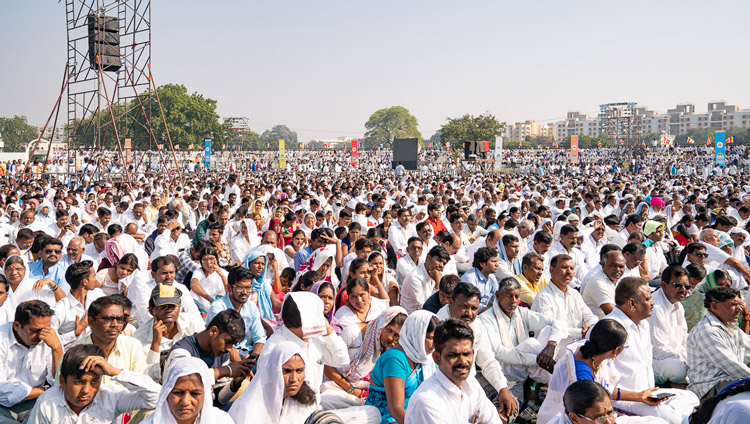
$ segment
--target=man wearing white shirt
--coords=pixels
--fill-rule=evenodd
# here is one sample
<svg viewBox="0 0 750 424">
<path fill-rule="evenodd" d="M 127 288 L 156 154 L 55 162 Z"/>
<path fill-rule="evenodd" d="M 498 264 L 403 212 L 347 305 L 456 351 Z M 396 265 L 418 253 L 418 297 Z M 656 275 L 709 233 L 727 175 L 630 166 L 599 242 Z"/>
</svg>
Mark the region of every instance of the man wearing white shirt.
<svg viewBox="0 0 750 424">
<path fill-rule="evenodd" d="M 576 274 L 571 283 L 571 288 L 580 288 L 583 276 L 587 273 L 588 269 L 584 261 L 582 252 L 576 247 L 578 236 L 578 231 L 576 227 L 569 224 L 564 224 L 560 231 L 560 240 L 553 243 L 547 253 L 550 258 L 560 254 L 565 254 L 571 256 L 575 264 Z"/>
<path fill-rule="evenodd" d="M 181 299 L 191 299 L 190 291 L 182 284 L 175 281 L 176 270 L 179 266 L 179 259 L 172 256 L 165 256 L 157 258 L 151 262 L 151 270 L 150 274 L 145 271 L 136 271 L 128 290 L 128 298 L 133 302 L 133 310 L 130 314 L 135 316 L 139 327 L 152 318 L 148 310 L 148 303 L 153 289 L 159 284 L 163 284 L 176 287 L 181 293 Z M 200 320 L 201 316 L 195 302 L 181 302 L 181 307 L 180 312 L 184 314 L 191 314 L 193 318 Z"/>
<path fill-rule="evenodd" d="M 141 231 L 146 231 L 146 227 L 148 222 L 144 213 L 144 205 L 141 203 L 135 203 L 130 211 L 123 213 L 120 217 L 120 225 L 124 227 L 131 222 L 136 224 Z"/>
<path fill-rule="evenodd" d="M 502 232 L 496 229 L 486 233 L 488 234 L 484 237 L 479 238 L 466 249 L 467 260 L 471 263 L 473 263 L 474 255 L 479 248 L 485 247 L 489 247 L 497 249 L 502 248 L 498 245 L 502 238 Z"/>
<path fill-rule="evenodd" d="M 438 368 L 432 376 L 423 382 L 410 398 L 405 418 L 405 424 L 421 424 L 425 423 L 438 424 L 472 423 L 489 424 L 500 424 L 502 421 L 496 408 L 488 398 L 478 381 L 470 375 L 473 367 L 474 349 L 474 334 L 468 324 L 455 319 L 450 319 L 437 327 L 434 339 L 435 351 L 431 354 Z"/>
<path fill-rule="evenodd" d="M 647 283 L 644 279 L 628 277 L 618 281 L 615 295 L 616 307 L 614 311 L 606 316 L 605 319 L 613 319 L 621 323 L 628 333 L 627 346 L 614 361 L 616 370 L 621 376 L 618 389 L 639 392 L 655 387 L 653 360 L 653 350 L 650 327 L 647 318 L 651 315 L 654 303 Z M 671 389 L 667 391 L 674 396 L 655 406 L 637 402 L 614 401 L 613 406 L 629 413 L 642 416 L 655 416 L 673 424 L 680 424 L 700 402 L 695 394 L 686 390 Z"/>
<path fill-rule="evenodd" d="M 570 342 L 584 337 L 589 328 L 599 320 L 587 307 L 578 291 L 569 288 L 570 281 L 573 279 L 575 272 L 573 259 L 566 255 L 557 255 L 551 259 L 550 266 L 551 279 L 549 284 L 536 295 L 531 310 L 552 318 L 565 327 L 566 331 L 564 338 L 561 342 L 563 347 Z M 557 355 L 562 355 L 564 349 L 560 349 Z"/>
<path fill-rule="evenodd" d="M 162 388 L 146 375 L 117 368 L 107 362 L 103 350 L 99 346 L 88 344 L 74 346 L 66 353 L 60 366 L 60 384 L 47 390 L 38 400 L 25 424 L 73 424 L 77 423 L 110 424 L 121 414 L 140 409 L 155 409 Z M 103 376 L 111 377 L 113 383 L 101 383 Z"/>
<path fill-rule="evenodd" d="M 669 382 L 682 385 L 686 384 L 687 368 L 687 337 L 688 331 L 684 309 L 681 303 L 687 295 L 690 288 L 688 272 L 679 265 L 671 265 L 662 273 L 661 288 L 653 293 L 654 306 L 652 314 L 648 319 L 650 325 L 654 359 L 653 362 L 655 381 L 660 384 Z"/>
<path fill-rule="evenodd" d="M 44 301 L 32 300 L 19 304 L 15 313 L 15 321 L 0 325 L 0 422 L 11 423 L 22 421 L 28 416 L 38 398 L 45 392 L 44 384 L 53 385 L 57 367 L 63 355 L 63 348 L 56 331 L 50 327 L 51 316 L 55 313 Z"/>
<path fill-rule="evenodd" d="M 422 241 L 417 237 L 411 237 L 408 241 L 407 254 L 399 258 L 397 262 L 396 275 L 397 282 L 402 286 L 404 280 L 415 271 L 417 267 L 423 263 L 420 258 L 424 248 Z"/>
<path fill-rule="evenodd" d="M 615 288 L 617 283 L 623 276 L 625 269 L 625 259 L 622 253 L 616 250 L 605 252 L 601 257 L 601 268 L 587 279 L 586 283 L 582 289 L 582 299 L 590 310 L 598 319 L 602 318 L 613 310 L 615 306 Z"/>
<path fill-rule="evenodd" d="M 105 295 L 103 291 L 97 287 L 95 271 L 90 261 L 83 261 L 69 266 L 65 272 L 65 278 L 70 286 L 70 293 L 54 305 L 55 314 L 51 320 L 51 325 L 60 333 L 60 340 L 66 349 L 89 333 L 87 315 L 88 308 L 94 300 Z"/>
<path fill-rule="evenodd" d="M 481 292 L 471 284 L 460 281 L 453 290 L 449 303 L 440 309 L 436 315 L 442 322 L 452 318 L 462 321 L 471 327 L 474 334 L 474 365 L 470 377 L 476 377 L 487 395 L 507 416 L 512 417 L 517 408 L 517 402 L 510 393 L 506 379 L 502 371 L 502 367 L 496 359 L 492 351 L 483 325 L 476 319 L 480 306 Z M 477 366 L 481 369 L 480 373 L 475 370 Z"/>
<path fill-rule="evenodd" d="M 174 220 L 169 223 L 167 228 L 160 234 L 156 237 L 154 245 L 155 245 L 154 249 L 149 258 L 152 261 L 160 256 L 173 255 L 177 256 L 179 254 L 178 241 L 182 234 L 182 229 L 181 224 L 176 220 Z"/>
<path fill-rule="evenodd" d="M 445 265 L 451 258 L 442 246 L 435 246 L 428 253 L 424 264 L 418 266 L 415 271 L 407 276 L 404 280 L 401 290 L 401 305 L 410 313 L 416 310 L 421 309 L 426 300 L 435 292 L 442 277 L 442 272 Z"/>
<path fill-rule="evenodd" d="M 626 244 L 629 237 L 633 232 L 640 231 L 642 225 L 643 219 L 641 215 L 637 214 L 630 214 L 626 219 L 624 224 L 624 228 L 618 232 L 616 236 L 611 240 L 612 243 L 617 245 L 622 248 Z"/>
<path fill-rule="evenodd" d="M 388 232 L 388 241 L 390 242 L 399 258 L 407 254 L 406 249 L 409 238 L 417 236 L 415 227 L 410 224 L 411 213 L 406 207 L 398 210 L 397 222 L 392 223 Z"/>
</svg>

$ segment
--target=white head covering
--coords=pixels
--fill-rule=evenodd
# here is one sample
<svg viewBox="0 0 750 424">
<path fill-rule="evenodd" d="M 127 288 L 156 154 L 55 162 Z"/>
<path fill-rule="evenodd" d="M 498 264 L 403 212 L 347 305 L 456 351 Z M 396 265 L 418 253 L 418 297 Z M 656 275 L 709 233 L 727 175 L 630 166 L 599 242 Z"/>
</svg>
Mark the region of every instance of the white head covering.
<svg viewBox="0 0 750 424">
<path fill-rule="evenodd" d="M 284 404 L 284 383 L 282 366 L 295 355 L 299 355 L 306 362 L 306 356 L 297 344 L 289 341 L 284 341 L 275 346 L 264 363 L 240 397 L 235 401 L 230 409 L 229 414 L 235 424 L 256 423 L 278 423 L 281 417 L 282 408 Z M 311 405 L 310 413 L 316 409 L 316 405 Z"/>
<path fill-rule="evenodd" d="M 400 339 L 399 343 L 408 358 L 417 363 L 421 364 L 423 375 L 425 380 L 431 376 L 435 370 L 435 364 L 432 358 L 431 352 L 426 352 L 425 347 L 425 340 L 428 326 L 432 318 L 437 316 L 433 313 L 425 310 L 417 310 L 408 316 L 403 325 L 400 332 Z"/>
<path fill-rule="evenodd" d="M 327 331 L 326 320 L 324 314 L 324 306 L 322 300 L 315 294 L 309 292 L 302 291 L 287 293 L 284 302 L 289 298 L 293 300 L 299 310 L 302 326 L 302 333 L 304 338 L 308 338 L 312 337 L 325 335 Z"/>
<path fill-rule="evenodd" d="M 196 374 L 200 375 L 204 390 L 204 401 L 201 412 L 194 424 L 199 424 L 203 423 L 208 424 L 219 423 L 226 420 L 226 413 L 212 406 L 212 386 L 214 382 L 214 374 L 201 359 L 192 357 L 179 358 L 172 362 L 164 380 L 157 404 L 158 405 L 153 414 L 143 421 L 144 424 L 176 424 L 176 420 L 171 412 L 167 401 L 167 397 L 173 389 L 177 381 L 181 377 Z"/>
</svg>

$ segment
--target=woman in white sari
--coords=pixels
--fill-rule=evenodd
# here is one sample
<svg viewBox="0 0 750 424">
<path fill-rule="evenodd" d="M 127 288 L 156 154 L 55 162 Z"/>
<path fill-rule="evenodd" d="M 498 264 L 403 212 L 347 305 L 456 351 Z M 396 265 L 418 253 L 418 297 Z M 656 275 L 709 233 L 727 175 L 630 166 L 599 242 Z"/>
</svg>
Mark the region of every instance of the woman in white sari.
<svg viewBox="0 0 750 424">
<path fill-rule="evenodd" d="M 153 413 L 143 421 L 143 424 L 202 424 L 231 423 L 232 419 L 229 414 L 212 406 L 212 385 L 214 381 L 214 374 L 201 359 L 190 357 L 176 359 L 171 363 L 160 392 L 157 407 Z"/>
<path fill-rule="evenodd" d="M 538 413 L 538 424 L 544 424 L 552 421 L 554 417 L 564 414 L 563 398 L 565 391 L 572 383 L 582 380 L 592 380 L 602 385 L 611 395 L 613 400 L 641 402 L 651 405 L 655 405 L 661 402 L 649 400 L 656 388 L 650 389 L 639 393 L 618 389 L 620 376 L 617 372 L 614 363 L 614 358 L 625 349 L 627 333 L 624 327 L 616 320 L 605 319 L 598 322 L 592 329 L 588 339 L 579 340 L 569 344 L 565 348 L 565 354 L 556 364 L 550 381 L 547 395 Z M 653 416 L 643 417 L 632 416 L 628 417 L 617 417 L 616 423 L 664 423 L 661 419 Z"/>
<path fill-rule="evenodd" d="M 246 218 L 235 225 L 239 225 L 239 234 L 236 235 L 232 241 L 230 250 L 231 252 L 231 258 L 233 263 L 243 263 L 250 250 L 259 245 L 261 240 L 258 236 L 258 232 L 255 223 L 252 219 Z"/>
<path fill-rule="evenodd" d="M 241 396 L 235 401 L 230 409 L 229 414 L 236 424 L 264 423 L 275 424 L 293 424 L 302 423 L 317 410 L 316 394 L 305 379 L 305 354 L 298 345 L 290 341 L 285 341 L 276 345 L 262 368 L 259 368 L 257 373 Z"/>
</svg>

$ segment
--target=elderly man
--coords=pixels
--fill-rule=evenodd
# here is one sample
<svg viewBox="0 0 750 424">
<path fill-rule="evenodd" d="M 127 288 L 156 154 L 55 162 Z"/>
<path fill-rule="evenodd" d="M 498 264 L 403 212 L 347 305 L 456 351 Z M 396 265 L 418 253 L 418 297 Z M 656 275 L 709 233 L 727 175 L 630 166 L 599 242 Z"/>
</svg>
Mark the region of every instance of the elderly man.
<svg viewBox="0 0 750 424">
<path fill-rule="evenodd" d="M 615 286 L 623 275 L 625 270 L 625 259 L 622 253 L 616 250 L 612 250 L 602 255 L 602 266 L 600 270 L 588 279 L 582 290 L 582 297 L 585 303 L 594 315 L 599 319 L 603 318 L 606 314 L 611 313 L 615 306 Z"/>
<path fill-rule="evenodd" d="M 686 387 L 687 364 L 686 366 L 687 354 L 686 348 L 688 330 L 685 318 L 685 312 L 681 303 L 687 295 L 690 288 L 688 272 L 679 265 L 671 265 L 664 270 L 661 280 L 661 289 L 653 292 L 654 306 L 652 314 L 648 319 L 650 325 L 654 359 L 653 363 L 655 380 L 658 384 L 671 383 Z"/>
<path fill-rule="evenodd" d="M 524 255 L 521 263 L 522 273 L 516 276 L 521 286 L 521 302 L 527 306 L 533 305 L 536 295 L 549 284 L 549 280 L 543 276 L 544 272 L 544 258 L 537 253 L 532 251 Z"/>
<path fill-rule="evenodd" d="M 715 287 L 706 292 L 704 304 L 708 310 L 705 315 L 687 337 L 687 355 L 688 377 L 690 382 L 689 389 L 696 394 L 704 398 L 715 395 L 725 387 L 738 380 L 750 377 L 750 369 L 747 365 L 750 361 L 750 337 L 738 328 L 738 318 L 743 315 L 744 320 L 750 319 L 747 308 L 741 297 L 740 292 L 729 287 Z"/>
<path fill-rule="evenodd" d="M 599 320 L 587 307 L 578 291 L 569 288 L 570 283 L 574 276 L 575 272 L 573 259 L 567 255 L 557 255 L 550 260 L 551 283 L 541 290 L 533 302 L 532 311 L 537 312 L 553 319 L 567 331 L 562 342 L 563 347 L 569 342 L 584 337 L 589 328 Z M 564 349 L 560 349 L 557 355 L 562 355 Z"/>
<path fill-rule="evenodd" d="M 512 416 L 517 407 L 517 402 L 509 392 L 507 380 L 503 373 L 502 368 L 491 349 L 484 326 L 476 319 L 480 308 L 481 292 L 471 284 L 460 281 L 453 290 L 448 304 L 438 311 L 437 316 L 443 321 L 453 318 L 463 321 L 471 327 L 475 335 L 474 344 L 474 363 L 482 370 L 477 372 L 476 367 L 472 367 L 472 374 L 475 374 L 488 396 L 495 404 L 500 406 L 505 415 Z"/>
<path fill-rule="evenodd" d="M 84 254 L 85 248 L 85 241 L 81 236 L 73 237 L 68 244 L 66 250 L 66 254 L 63 255 L 59 262 L 65 269 L 74 263 L 79 263 L 83 261 L 88 260 L 93 262 L 94 259 Z"/>
<path fill-rule="evenodd" d="M 503 366 L 506 377 L 512 382 L 523 383 L 529 377 L 541 383 L 548 383 L 550 375 L 555 363 L 554 358 L 556 346 L 564 335 L 564 331 L 554 319 L 525 308 L 519 308 L 520 296 L 520 285 L 515 278 L 506 278 L 498 282 L 498 288 L 492 308 L 481 314 L 479 318 L 487 331 L 492 349 L 497 359 Z M 516 384 L 511 388 L 517 399 L 521 397 L 521 384 Z M 529 336 L 531 331 L 535 336 Z"/>
<path fill-rule="evenodd" d="M 628 333 L 626 348 L 616 358 L 614 362 L 616 371 L 622 376 L 617 387 L 623 390 L 641 392 L 655 387 L 653 364 L 653 349 L 650 328 L 647 318 L 651 315 L 654 303 L 646 280 L 632 277 L 619 280 L 615 292 L 616 308 L 604 319 L 613 319 L 621 323 Z M 672 424 L 679 424 L 688 416 L 699 402 L 697 397 L 691 392 L 672 388 L 667 391 L 672 395 L 669 399 L 654 406 L 643 403 L 617 401 L 619 391 L 615 391 L 613 406 L 617 408 L 635 415 L 659 417 Z M 658 394 L 658 390 L 653 394 Z"/>
</svg>

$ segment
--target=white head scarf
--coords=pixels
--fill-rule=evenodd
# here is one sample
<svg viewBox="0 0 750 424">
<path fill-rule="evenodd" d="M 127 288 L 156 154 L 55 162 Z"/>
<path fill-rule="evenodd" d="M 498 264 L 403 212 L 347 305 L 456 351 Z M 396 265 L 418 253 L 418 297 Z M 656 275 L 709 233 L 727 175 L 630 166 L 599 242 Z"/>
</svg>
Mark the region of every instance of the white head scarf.
<svg viewBox="0 0 750 424">
<path fill-rule="evenodd" d="M 304 338 L 308 338 L 312 337 L 325 335 L 327 331 L 326 320 L 323 312 L 324 308 L 322 300 L 315 294 L 309 292 L 301 291 L 287 293 L 284 302 L 288 299 L 292 299 L 296 305 L 299 311 L 302 325 L 302 333 Z"/>
<path fill-rule="evenodd" d="M 227 420 L 226 413 L 212 406 L 212 386 L 214 382 L 214 374 L 201 359 L 192 357 L 179 358 L 172 362 L 164 380 L 157 404 L 158 405 L 153 414 L 143 421 L 144 424 L 176 424 L 176 420 L 170 410 L 167 400 L 168 396 L 176 384 L 177 380 L 181 377 L 196 374 L 200 375 L 204 390 L 204 401 L 201 412 L 194 424 L 199 424 L 203 423 L 208 424 L 219 423 Z"/>
<path fill-rule="evenodd" d="M 408 316 L 403 325 L 400 332 L 400 339 L 399 343 L 408 358 L 417 363 L 422 365 L 423 376 L 425 380 L 431 376 L 435 370 L 435 364 L 430 353 L 426 352 L 425 347 L 425 340 L 428 326 L 432 318 L 437 316 L 431 312 L 424 310 L 417 310 Z"/>
<path fill-rule="evenodd" d="M 275 346 L 264 363 L 240 397 L 235 401 L 230 409 L 229 414 L 235 424 L 256 423 L 278 423 L 281 417 L 282 407 L 284 407 L 284 383 L 282 366 L 295 355 L 299 355 L 303 361 L 307 361 L 306 356 L 299 346 L 289 341 L 284 341 Z M 310 413 L 316 409 L 316 405 L 310 405 Z"/>
</svg>

